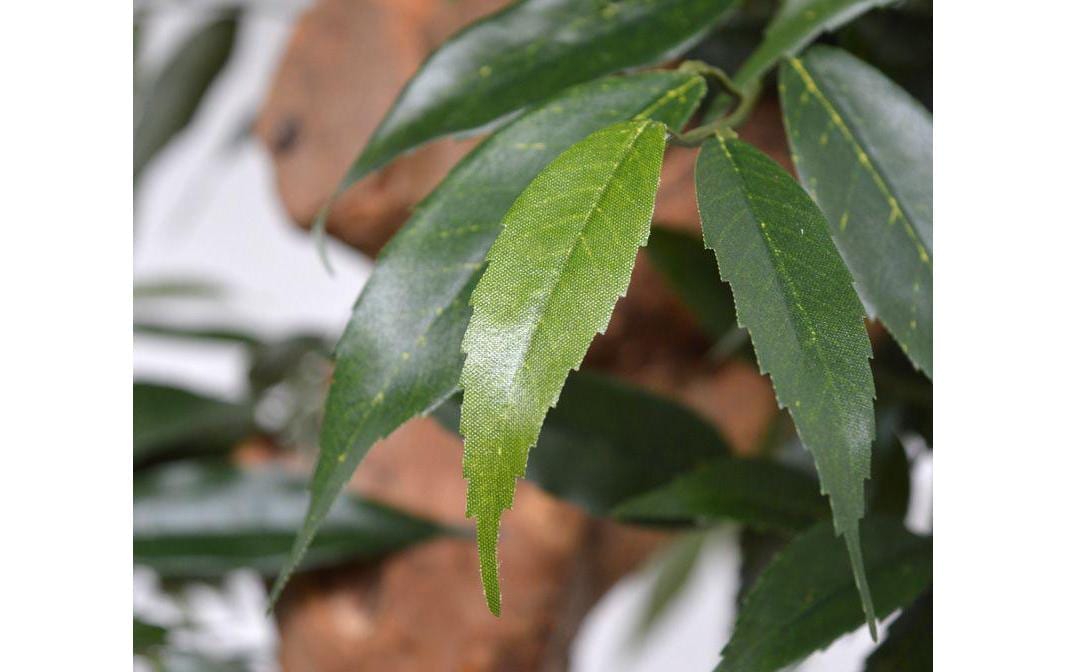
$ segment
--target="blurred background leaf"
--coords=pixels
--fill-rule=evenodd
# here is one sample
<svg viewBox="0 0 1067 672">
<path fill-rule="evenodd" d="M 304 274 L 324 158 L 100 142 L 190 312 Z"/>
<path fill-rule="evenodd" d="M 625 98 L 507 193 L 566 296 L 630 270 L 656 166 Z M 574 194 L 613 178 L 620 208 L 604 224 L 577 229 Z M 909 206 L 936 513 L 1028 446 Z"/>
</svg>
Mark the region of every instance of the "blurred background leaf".
<svg viewBox="0 0 1067 672">
<path fill-rule="evenodd" d="M 246 404 L 229 402 L 170 385 L 147 382 L 134 382 L 133 387 L 133 450 L 135 467 L 168 456 L 225 452 L 252 430 L 252 408 Z"/>
<path fill-rule="evenodd" d="M 927 672 L 933 670 L 932 650 L 933 646 L 933 593 L 928 592 L 911 606 L 905 609 L 890 626 L 888 636 L 868 658 L 866 662 L 865 672 Z"/>
<path fill-rule="evenodd" d="M 287 557 L 293 534 L 302 521 L 308 495 L 305 481 L 289 475 L 276 468 L 241 470 L 220 462 L 189 461 L 167 464 L 136 474 L 134 482 L 134 562 L 155 569 L 163 578 L 217 577 L 231 570 L 247 567 L 266 575 L 276 575 Z M 339 499 L 308 552 L 304 568 L 320 567 L 355 558 L 375 557 L 446 532 L 445 527 L 349 494 Z"/>
<path fill-rule="evenodd" d="M 153 157 L 192 120 L 205 94 L 228 61 L 234 45 L 238 26 L 238 13 L 226 12 L 222 17 L 211 21 L 197 30 L 185 42 L 157 76 L 144 87 L 135 121 L 133 169 L 135 182 Z"/>
</svg>

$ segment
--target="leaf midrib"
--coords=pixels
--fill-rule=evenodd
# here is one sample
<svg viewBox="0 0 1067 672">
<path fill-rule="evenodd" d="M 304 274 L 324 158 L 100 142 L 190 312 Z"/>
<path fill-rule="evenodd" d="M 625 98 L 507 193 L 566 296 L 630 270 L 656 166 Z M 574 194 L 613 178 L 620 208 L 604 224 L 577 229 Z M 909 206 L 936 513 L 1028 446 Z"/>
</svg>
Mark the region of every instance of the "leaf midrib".
<svg viewBox="0 0 1067 672">
<path fill-rule="evenodd" d="M 632 154 L 637 141 L 653 121 L 645 119 L 641 121 L 639 126 L 613 167 L 609 176 L 598 190 L 592 205 L 583 218 L 580 231 L 573 239 L 573 243 L 566 257 L 561 264 L 543 301 L 538 305 L 536 322 L 521 348 L 521 365 L 509 378 L 506 406 L 511 408 L 513 399 L 513 395 L 519 375 L 529 365 L 528 353 L 534 341 L 544 325 L 544 316 L 547 306 L 551 305 L 558 292 L 561 279 L 580 245 L 578 244 L 601 205 L 608 188 L 615 180 L 621 167 Z"/>
<path fill-rule="evenodd" d="M 799 347 L 802 351 L 809 350 L 805 345 L 807 341 L 806 335 L 817 331 L 802 308 L 791 274 L 787 270 L 777 259 L 773 251 L 771 243 L 761 225 L 761 220 L 750 197 L 752 192 L 744 175 L 739 169 L 731 151 L 722 136 L 716 136 L 728 161 L 744 188 L 740 191 L 747 207 L 747 211 L 754 221 L 768 259 L 776 271 L 774 281 L 784 293 L 788 294 L 794 305 L 801 308 L 799 316 L 795 310 L 786 309 Z M 821 348 L 818 337 L 810 345 L 815 352 L 829 387 L 833 389 L 834 394 L 830 396 L 834 399 L 837 410 L 844 411 L 848 409 L 839 403 L 841 388 L 838 387 L 836 378 L 827 363 L 827 359 Z M 795 400 L 786 400 L 784 405 L 791 408 L 795 405 Z M 807 329 L 802 334 L 798 332 L 797 320 L 802 322 L 801 328 Z M 788 281 L 788 286 L 783 286 L 782 278 Z"/>
<path fill-rule="evenodd" d="M 932 250 L 930 242 L 924 239 L 915 223 L 917 219 L 912 211 L 910 203 L 900 197 L 892 182 L 883 177 L 891 174 L 882 168 L 878 154 L 865 140 L 864 136 L 856 130 L 825 95 L 817 82 L 805 65 L 797 57 L 791 57 L 786 60 L 801 79 L 803 85 L 809 90 L 824 109 L 832 124 L 837 128 L 840 119 L 841 134 L 846 143 L 863 153 L 868 159 L 866 163 L 860 160 L 858 155 L 853 158 L 853 163 L 860 166 L 871 178 L 885 199 L 891 211 L 895 208 L 915 236 L 914 242 L 921 246 L 929 262 L 923 264 L 932 267 Z M 905 230 L 905 236 L 910 237 Z"/>
</svg>

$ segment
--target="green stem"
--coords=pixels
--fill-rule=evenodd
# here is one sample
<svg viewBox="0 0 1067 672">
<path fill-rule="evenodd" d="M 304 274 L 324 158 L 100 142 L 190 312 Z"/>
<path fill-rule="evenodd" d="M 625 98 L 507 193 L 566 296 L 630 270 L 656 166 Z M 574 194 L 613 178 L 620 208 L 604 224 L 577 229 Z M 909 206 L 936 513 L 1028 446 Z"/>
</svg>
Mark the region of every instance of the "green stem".
<svg viewBox="0 0 1067 672">
<path fill-rule="evenodd" d="M 686 61 L 679 66 L 680 71 L 700 74 L 719 83 L 735 101 L 734 109 L 711 122 L 684 133 L 671 135 L 671 144 L 689 147 L 699 146 L 703 141 L 721 131 L 732 128 L 748 117 L 757 97 L 742 90 L 723 70 L 699 61 Z"/>
</svg>

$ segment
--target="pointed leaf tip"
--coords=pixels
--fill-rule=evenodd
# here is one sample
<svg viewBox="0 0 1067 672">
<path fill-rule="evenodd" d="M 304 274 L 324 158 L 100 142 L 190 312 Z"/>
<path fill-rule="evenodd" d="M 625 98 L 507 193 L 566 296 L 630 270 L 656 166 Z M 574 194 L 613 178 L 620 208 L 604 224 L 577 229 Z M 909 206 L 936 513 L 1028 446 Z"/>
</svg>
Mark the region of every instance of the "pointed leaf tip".
<svg viewBox="0 0 1067 672">
<path fill-rule="evenodd" d="M 478 549 L 482 582 L 487 605 L 493 615 L 499 617 L 501 613 L 501 600 L 499 582 L 499 563 L 497 554 L 500 522 L 500 514 L 481 516 L 477 518 L 477 545 Z"/>
<path fill-rule="evenodd" d="M 749 330 L 760 367 L 772 379 L 779 405 L 789 410 L 803 444 L 813 453 L 823 493 L 829 495 L 836 533 L 845 535 L 856 579 L 868 615 L 874 612 L 864 576 L 857 527 L 865 512 L 864 487 L 869 476 L 874 428 L 874 385 L 870 366 L 871 348 L 864 324 L 864 310 L 853 286 L 853 280 L 831 238 L 825 217 L 811 198 L 789 174 L 773 160 L 742 140 L 713 137 L 703 144 L 696 166 L 696 189 L 705 242 L 715 252 L 723 278 L 732 286 L 739 324 Z"/>
<path fill-rule="evenodd" d="M 528 185 L 504 217 L 503 229 L 487 255 L 489 263 L 471 297 L 473 313 L 461 347 L 467 354 L 460 379 L 464 394 L 459 425 L 464 441 L 464 474 L 468 481 L 468 515 L 477 518 L 483 580 L 490 609 L 499 609 L 496 563 L 496 531 L 502 511 L 513 504 L 516 481 L 525 471 L 529 449 L 535 443 L 548 410 L 556 403 L 568 374 L 579 366 L 595 334 L 605 329 L 617 299 L 626 291 L 638 250 L 648 239 L 666 140 L 665 124 L 644 119 L 615 124 L 592 134 L 563 152 Z"/>
</svg>

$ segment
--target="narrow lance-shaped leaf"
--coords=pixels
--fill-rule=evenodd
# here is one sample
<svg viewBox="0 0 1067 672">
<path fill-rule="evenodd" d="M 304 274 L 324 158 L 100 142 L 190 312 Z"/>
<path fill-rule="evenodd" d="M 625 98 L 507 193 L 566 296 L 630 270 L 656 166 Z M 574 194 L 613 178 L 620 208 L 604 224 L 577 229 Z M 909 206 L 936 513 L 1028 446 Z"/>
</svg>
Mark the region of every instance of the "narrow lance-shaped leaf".
<svg viewBox="0 0 1067 672">
<path fill-rule="evenodd" d="M 606 329 L 613 307 L 628 285 L 638 248 L 647 241 L 666 140 L 665 125 L 645 119 L 617 124 L 589 136 L 560 155 L 521 194 L 504 219 L 503 230 L 488 254 L 489 264 L 472 297 L 473 314 L 462 344 L 467 355 L 460 381 L 464 391 L 460 431 L 465 436 L 464 475 L 468 480 L 467 514 L 476 518 L 482 579 L 490 611 L 501 613 L 496 548 L 501 513 L 512 504 L 516 479 L 524 473 L 528 450 L 535 442 L 548 409 L 556 403 L 568 373 L 579 365 L 595 334 Z"/>
<path fill-rule="evenodd" d="M 228 60 L 233 47 L 238 23 L 236 16 L 231 14 L 208 24 L 193 34 L 167 64 L 145 93 L 134 134 L 133 172 L 135 181 L 153 156 L 190 122 L 206 92 Z"/>
<path fill-rule="evenodd" d="M 725 518 L 746 524 L 760 530 L 795 532 L 804 529 L 830 513 L 814 479 L 800 472 L 768 461 L 721 457 L 675 479 L 668 484 L 628 500 L 615 509 L 615 515 L 625 520 L 647 522 L 699 524 L 704 521 Z"/>
<path fill-rule="evenodd" d="M 138 473 L 134 482 L 133 525 L 135 562 L 153 567 L 164 577 L 212 577 L 240 567 L 250 567 L 269 575 L 277 573 L 286 557 L 292 530 L 298 523 L 306 504 L 306 484 L 277 470 L 244 471 L 215 462 L 181 462 Z M 343 504 L 332 511 L 309 554 L 309 564 L 321 566 L 352 558 L 376 556 L 423 540 L 445 530 L 438 525 L 356 497 L 344 497 Z"/>
<path fill-rule="evenodd" d="M 829 523 L 822 523 L 792 540 L 769 565 L 743 600 L 732 637 L 722 652 L 722 659 L 714 672 L 774 672 L 830 644 L 839 637 L 862 625 L 864 618 L 862 608 L 848 577 L 849 558 L 841 545 L 834 542 L 834 533 Z M 932 539 L 911 534 L 896 520 L 873 517 L 863 522 L 864 550 L 870 570 L 870 585 L 877 602 L 879 616 L 886 617 L 895 610 L 909 604 L 929 586 L 932 579 Z"/>
<path fill-rule="evenodd" d="M 470 317 L 469 296 L 483 269 L 486 253 L 497 236 L 505 213 L 530 181 L 561 152 L 599 128 L 636 117 L 648 117 L 677 130 L 693 113 L 706 89 L 702 77 L 676 72 L 650 72 L 627 77 L 609 77 L 578 85 L 519 117 L 475 148 L 418 207 L 403 229 L 384 248 L 336 348 L 334 377 L 327 401 L 310 507 L 285 571 L 273 589 L 276 598 L 321 521 L 371 445 L 414 416 L 426 413 L 456 392 L 463 361 L 460 345 Z"/>
<path fill-rule="evenodd" d="M 785 122 L 799 178 L 828 218 L 835 243 L 856 280 L 858 291 L 871 316 L 881 320 L 914 364 L 933 378 L 932 243 L 932 119 L 924 107 L 877 70 L 839 49 L 815 46 L 799 58 L 790 58 L 780 67 L 779 82 Z"/>
<path fill-rule="evenodd" d="M 253 430 L 253 415 L 251 405 L 212 398 L 195 392 L 163 384 L 140 381 L 133 384 L 133 455 L 135 464 L 140 465 L 172 454 L 219 453 L 226 451 Z"/>
<path fill-rule="evenodd" d="M 893 0 L 785 0 L 775 17 L 768 26 L 763 39 L 756 51 L 752 53 L 733 77 L 735 84 L 751 97 L 758 93 L 761 80 L 783 57 L 795 55 L 824 32 L 831 31 L 853 20 L 872 8 L 888 4 Z M 729 99 L 725 94 L 715 98 L 705 117 L 708 122 L 720 114 L 729 106 Z"/>
<path fill-rule="evenodd" d="M 864 483 L 870 473 L 871 447 L 874 434 L 873 383 L 869 360 L 872 350 L 863 324 L 863 308 L 852 286 L 852 279 L 831 240 L 825 218 L 801 187 L 774 161 L 740 139 L 716 136 L 704 143 L 696 165 L 696 190 L 706 245 L 715 251 L 723 278 L 730 283 L 736 303 L 739 325 L 749 328 L 761 371 L 771 375 L 779 405 L 791 413 L 800 438 L 814 456 L 823 492 L 830 497 L 836 531 L 844 536 L 851 557 L 856 580 L 874 636 L 874 610 L 863 571 L 858 523 L 864 512 Z"/>
<path fill-rule="evenodd" d="M 598 373 L 579 371 L 570 375 L 555 407 L 549 410 L 535 446 L 528 459 L 526 477 L 548 492 L 582 507 L 593 515 L 606 516 L 621 502 L 661 485 L 713 458 L 729 455 L 728 446 L 716 429 L 690 410 L 669 399 Z M 459 430 L 459 403 L 451 399 L 435 410 L 434 417 L 450 429 Z"/>
<path fill-rule="evenodd" d="M 479 21 L 453 37 L 432 54 L 410 80 L 338 188 L 337 194 L 400 154 L 434 138 L 466 130 L 477 129 L 509 113 L 541 101 L 570 86 L 616 71 L 656 62 L 683 51 L 702 37 L 738 0 L 615 0 L 522 0 Z"/>
</svg>

